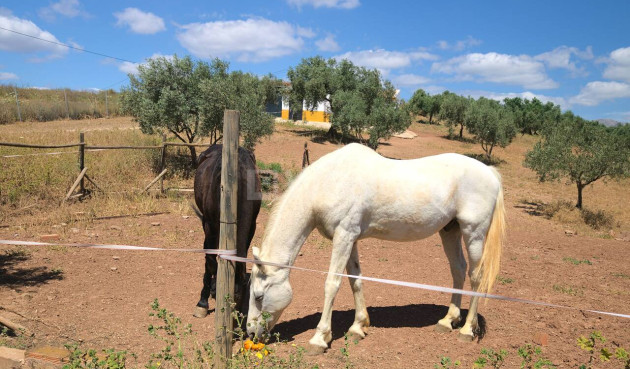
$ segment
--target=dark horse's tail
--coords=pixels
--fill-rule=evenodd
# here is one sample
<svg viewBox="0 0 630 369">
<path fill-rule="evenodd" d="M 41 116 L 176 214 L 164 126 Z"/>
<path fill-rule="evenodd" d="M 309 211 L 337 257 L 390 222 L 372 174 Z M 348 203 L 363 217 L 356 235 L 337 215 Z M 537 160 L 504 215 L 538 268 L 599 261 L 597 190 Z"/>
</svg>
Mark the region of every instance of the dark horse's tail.
<svg viewBox="0 0 630 369">
<path fill-rule="evenodd" d="M 191 203 L 190 204 L 191 209 L 195 212 L 196 216 L 203 222 L 203 215 L 200 210 L 199 210 L 195 204 Z"/>
</svg>

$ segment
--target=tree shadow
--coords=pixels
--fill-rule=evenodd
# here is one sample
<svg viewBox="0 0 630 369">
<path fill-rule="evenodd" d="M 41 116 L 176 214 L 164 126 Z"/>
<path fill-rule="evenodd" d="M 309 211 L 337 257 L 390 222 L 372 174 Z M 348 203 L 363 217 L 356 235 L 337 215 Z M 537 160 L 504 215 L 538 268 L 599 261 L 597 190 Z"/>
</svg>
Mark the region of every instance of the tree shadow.
<svg viewBox="0 0 630 369">
<path fill-rule="evenodd" d="M 18 250 L 7 250 L 2 254 L 0 254 L 0 285 L 11 288 L 15 288 L 40 285 L 46 283 L 51 280 L 59 280 L 63 279 L 63 272 L 60 270 L 50 270 L 46 267 L 19 268 L 17 265 L 30 259 L 30 255 L 26 252 Z"/>
<path fill-rule="evenodd" d="M 505 160 L 495 157 L 497 156 L 492 156 L 489 158 L 484 154 L 466 153 L 465 156 L 472 158 L 481 162 L 487 165 L 494 166 L 499 166 L 499 165 L 507 163 Z"/>
<path fill-rule="evenodd" d="M 523 209 L 523 211 L 530 215 L 535 216 L 545 216 L 545 213 L 543 211 L 544 204 L 541 202 L 523 201 L 518 205 L 513 206 L 518 209 Z"/>
<path fill-rule="evenodd" d="M 434 325 L 448 313 L 448 307 L 434 304 L 412 304 L 403 306 L 367 307 L 370 318 L 371 326 L 381 328 L 400 328 L 404 327 L 415 328 L 422 328 Z M 297 335 L 309 330 L 315 329 L 321 317 L 321 313 L 316 313 L 280 323 L 274 327 L 273 332 L 277 332 L 283 341 L 293 341 Z M 355 311 L 353 309 L 342 311 L 333 311 L 332 318 L 332 331 L 333 341 L 342 338 L 353 323 Z M 480 341 L 486 335 L 486 319 L 478 313 L 478 328 L 475 333 Z M 462 309 L 461 312 L 463 319 L 469 311 Z M 459 328 L 464 325 L 462 320 L 455 328 Z"/>
<path fill-rule="evenodd" d="M 475 139 L 466 137 L 461 137 L 461 139 L 458 135 L 450 136 L 447 134 L 440 137 L 451 141 L 460 141 L 458 142 L 473 144 L 477 142 Z"/>
</svg>

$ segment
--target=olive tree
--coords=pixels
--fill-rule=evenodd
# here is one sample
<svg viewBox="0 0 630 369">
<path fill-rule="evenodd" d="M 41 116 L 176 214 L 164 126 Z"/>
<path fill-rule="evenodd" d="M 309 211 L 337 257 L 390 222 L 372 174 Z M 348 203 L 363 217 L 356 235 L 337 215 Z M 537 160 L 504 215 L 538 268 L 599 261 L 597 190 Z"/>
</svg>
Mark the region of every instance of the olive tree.
<svg viewBox="0 0 630 369">
<path fill-rule="evenodd" d="M 466 112 L 470 103 L 471 99 L 463 97 L 447 91 L 445 91 L 442 95 L 441 105 L 439 114 L 439 118 L 444 121 L 449 130 L 449 138 L 453 137 L 455 127 L 459 127 L 459 139 L 463 139 L 463 132 L 466 122 L 465 120 L 466 116 Z"/>
<path fill-rule="evenodd" d="M 558 180 L 563 177 L 577 186 L 577 200 L 576 207 L 581 209 L 583 205 L 583 189 L 588 185 L 603 178 L 619 179 L 630 175 L 630 149 L 623 145 L 627 138 L 593 121 L 587 121 L 574 115 L 570 112 L 564 112 L 557 124 L 542 128 L 542 140 L 535 145 L 527 154 L 523 165 L 536 171 L 540 181 Z"/>
<path fill-rule="evenodd" d="M 442 95 L 431 95 L 427 93 L 422 89 L 417 89 L 414 93 L 408 103 L 408 108 L 411 113 L 418 115 L 428 116 L 429 120 L 429 124 L 433 124 L 433 117 L 438 115 L 441 107 Z"/>
<path fill-rule="evenodd" d="M 194 61 L 188 56 L 181 58 L 176 56 L 152 58 L 145 64 L 139 66 L 137 75 L 129 74 L 130 85 L 122 90 L 121 100 L 123 111 L 132 115 L 139 123 L 142 133 L 169 132 L 185 143 L 194 143 L 201 137 L 211 135 L 214 143 L 220 138 L 218 132 L 222 131 L 222 118 L 225 109 L 236 109 L 241 111 L 241 130 L 246 148 L 252 149 L 260 137 L 272 133 L 272 118 L 264 112 L 264 103 L 279 96 L 279 90 L 267 87 L 278 82 L 268 77 L 260 79 L 255 76 L 238 72 L 228 73 L 228 64 L 218 59 L 213 60 L 211 64 L 201 61 Z M 189 146 L 192 163 L 196 166 L 197 158 L 195 147 Z M 276 91 L 276 96 L 270 96 L 269 91 Z"/>
<path fill-rule="evenodd" d="M 210 68 L 205 62 L 195 62 L 189 57 L 180 58 L 174 56 L 170 58 L 162 57 L 148 59 L 148 63 L 139 65 L 137 75 L 129 74 L 130 86 L 122 89 L 121 100 L 123 111 L 132 115 L 139 124 L 142 132 L 148 134 L 152 134 L 156 131 L 168 131 L 185 143 L 193 143 L 199 136 L 203 134 L 201 124 L 201 107 L 204 103 L 199 81 L 210 78 Z M 196 165 L 196 152 L 194 147 L 190 146 L 191 159 Z"/>
<path fill-rule="evenodd" d="M 408 114 L 402 107 L 396 96 L 396 90 L 390 82 L 383 80 L 381 74 L 376 70 L 370 70 L 363 67 L 355 66 L 352 62 L 345 60 L 338 62 L 334 59 L 326 60 L 318 56 L 304 59 L 296 68 L 290 68 L 287 74 L 291 82 L 291 88 L 289 92 L 289 102 L 294 106 L 302 106 L 303 101 L 307 108 L 313 110 L 319 103 L 326 102 L 330 105 L 331 128 L 329 134 L 334 135 L 340 132 L 344 136 L 349 135 L 357 137 L 361 142 L 373 148 L 377 147 L 380 139 L 388 139 L 393 133 L 406 129 L 411 122 Z M 362 137 L 366 131 L 369 135 L 369 140 Z"/>
<path fill-rule="evenodd" d="M 516 129 L 512 112 L 497 101 L 481 97 L 479 99 L 470 103 L 465 115 L 465 124 L 469 132 L 475 136 L 475 140 L 481 144 L 482 148 L 486 154 L 487 159 L 491 158 L 492 152 L 494 147 L 499 146 L 504 148 L 509 145 L 516 134 Z"/>
</svg>

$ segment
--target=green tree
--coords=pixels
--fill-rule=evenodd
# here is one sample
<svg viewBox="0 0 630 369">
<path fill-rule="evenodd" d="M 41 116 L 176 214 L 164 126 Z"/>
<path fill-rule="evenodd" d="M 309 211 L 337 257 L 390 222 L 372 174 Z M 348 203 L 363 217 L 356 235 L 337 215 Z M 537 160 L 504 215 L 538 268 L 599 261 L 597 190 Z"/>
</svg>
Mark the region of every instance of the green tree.
<svg viewBox="0 0 630 369">
<path fill-rule="evenodd" d="M 139 123 L 142 133 L 152 134 L 156 131 L 168 131 L 184 142 L 192 143 L 202 134 L 201 127 L 201 106 L 205 103 L 201 93 L 199 81 L 210 78 L 210 70 L 208 64 L 201 62 L 195 62 L 189 57 L 179 58 L 175 55 L 172 59 L 164 57 L 153 58 L 138 67 L 138 75 L 129 74 L 130 84 L 129 88 L 123 88 L 121 97 L 122 107 L 125 112 L 131 114 Z M 192 161 L 196 166 L 196 152 L 194 146 L 189 146 Z"/>
<path fill-rule="evenodd" d="M 261 79 L 254 75 L 238 71 L 228 72 L 228 64 L 217 59 L 212 62 L 211 69 L 211 77 L 201 82 L 201 91 L 205 99 L 205 104 L 201 107 L 202 123 L 203 132 L 207 132 L 213 142 L 220 140 L 223 127 L 223 114 L 226 109 L 238 110 L 240 114 L 240 129 L 244 147 L 253 151 L 255 145 L 259 142 L 260 138 L 273 133 L 273 117 L 265 112 L 265 104 L 279 99 L 281 82 L 269 75 Z"/>
<path fill-rule="evenodd" d="M 123 111 L 132 115 L 139 123 L 142 133 L 169 132 L 185 143 L 193 143 L 201 137 L 212 134 L 214 143 L 218 140 L 222 125 L 223 113 L 225 109 L 236 109 L 241 111 L 241 133 L 245 139 L 245 146 L 251 149 L 260 137 L 272 133 L 272 120 L 264 111 L 264 103 L 273 97 L 268 92 L 275 89 L 269 85 L 278 85 L 277 81 L 268 77 L 260 79 L 252 75 L 239 72 L 228 73 L 228 64 L 218 59 L 213 60 L 211 64 L 200 61 L 194 61 L 188 56 L 180 58 L 175 55 L 171 58 L 161 57 L 151 59 L 145 64 L 139 66 L 137 75 L 129 74 L 130 86 L 122 90 L 121 99 Z M 189 146 L 192 164 L 196 167 L 197 159 L 195 147 Z M 280 93 L 276 88 L 276 97 Z"/>
<path fill-rule="evenodd" d="M 521 133 L 524 134 L 536 135 L 546 126 L 555 124 L 559 121 L 561 113 L 560 107 L 550 102 L 544 104 L 536 98 L 529 100 L 524 100 L 519 97 L 509 98 L 504 99 L 504 104 L 513 114 L 515 123 Z"/>
<path fill-rule="evenodd" d="M 429 124 L 433 124 L 433 117 L 439 114 L 441 105 L 442 95 L 431 95 L 427 93 L 422 89 L 418 89 L 411 98 L 408 103 L 408 108 L 411 113 L 418 115 L 429 116 Z"/>
<path fill-rule="evenodd" d="M 494 147 L 499 146 L 504 148 L 509 145 L 516 134 L 516 129 L 513 114 L 509 109 L 494 100 L 481 97 L 477 100 L 471 102 L 466 112 L 465 120 L 465 124 L 470 133 L 474 134 L 476 139 L 481 145 L 488 159 L 490 159 Z"/>
<path fill-rule="evenodd" d="M 326 60 L 318 56 L 305 59 L 295 68 L 290 68 L 287 74 L 291 82 L 291 89 L 289 95 L 289 101 L 292 106 L 302 106 L 303 102 L 307 109 L 313 110 L 319 103 L 328 103 L 330 108 L 331 124 L 330 135 L 335 135 L 340 132 L 344 136 L 355 136 L 363 143 L 373 148 L 377 147 L 380 139 L 387 139 L 394 133 L 408 127 L 410 123 L 409 116 L 396 97 L 396 91 L 393 85 L 388 81 L 384 81 L 378 71 L 356 66 L 348 60 L 338 62 L 334 59 Z M 369 140 L 362 137 L 366 131 L 369 135 Z"/>
<path fill-rule="evenodd" d="M 576 207 L 582 210 L 583 202 L 582 194 L 584 187 L 602 178 L 608 178 L 619 179 L 630 175 L 630 149 L 623 145 L 624 136 L 607 129 L 596 122 L 588 121 L 576 116 L 569 111 L 564 113 L 556 125 L 543 127 L 542 134 L 542 140 L 534 146 L 527 154 L 523 165 L 536 171 L 540 181 L 556 180 L 562 178 L 566 178 L 577 187 L 577 200 Z"/>
<path fill-rule="evenodd" d="M 445 121 L 446 125 L 449 129 L 449 138 L 453 137 L 455 127 L 459 127 L 459 139 L 463 139 L 463 131 L 466 123 L 465 119 L 467 110 L 471 100 L 470 98 L 466 98 L 447 91 L 442 94 L 439 116 L 441 120 Z"/>
</svg>

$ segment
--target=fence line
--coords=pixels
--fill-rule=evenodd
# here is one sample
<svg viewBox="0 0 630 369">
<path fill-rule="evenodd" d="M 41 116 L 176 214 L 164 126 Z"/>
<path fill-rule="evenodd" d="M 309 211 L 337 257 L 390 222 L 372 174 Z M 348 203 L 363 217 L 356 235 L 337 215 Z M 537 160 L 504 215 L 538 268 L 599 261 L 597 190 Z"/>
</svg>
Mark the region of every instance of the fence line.
<svg viewBox="0 0 630 369">
<path fill-rule="evenodd" d="M 127 146 L 123 145 L 117 146 L 86 145 L 84 138 L 84 132 L 80 132 L 79 137 L 80 142 L 76 143 L 57 145 L 38 145 L 21 143 L 5 142 L 0 142 L 0 146 L 26 148 L 45 149 L 78 147 L 79 167 L 80 174 L 77 178 L 76 182 L 70 189 L 64 201 L 77 196 L 81 197 L 88 194 L 84 187 L 84 177 L 88 179 L 97 189 L 103 192 L 90 177 L 86 175 L 86 169 L 84 166 L 84 160 L 85 151 L 95 151 L 127 149 L 135 150 L 154 149 L 162 149 L 161 157 L 160 174 L 148 184 L 142 192 L 146 192 L 160 179 L 160 192 L 165 193 L 163 177 L 166 171 L 165 165 L 168 146 L 183 147 L 210 147 L 211 143 L 188 143 L 166 142 L 163 136 L 163 142 L 159 145 L 137 146 Z M 3 155 L 2 158 L 11 158 L 27 156 L 46 155 L 58 155 L 72 153 L 78 153 L 73 151 L 62 151 L 64 152 L 44 153 L 34 153 L 19 155 Z M 78 194 L 72 195 L 72 192 L 77 188 L 77 183 L 80 184 L 80 189 Z"/>
<path fill-rule="evenodd" d="M 177 249 L 124 245 L 102 244 L 90 244 L 52 243 L 32 241 L 10 240 L 0 240 L 0 245 L 43 246 L 60 246 L 86 248 L 98 248 L 103 249 L 149 251 L 173 251 L 178 252 L 216 254 L 219 258 L 235 262 L 265 265 L 301 271 L 330 275 L 331 272 L 312 269 L 240 257 L 236 256 L 235 250 L 215 249 Z M 494 294 L 482 293 L 468 290 L 424 284 L 413 282 L 409 282 L 358 275 L 352 275 L 341 273 L 332 273 L 338 276 L 403 287 L 419 289 L 444 293 L 458 294 L 493 299 L 510 302 L 514 302 L 552 308 L 574 310 L 627 319 L 630 319 L 630 314 L 626 314 L 599 310 L 587 309 L 579 307 L 557 304 L 540 301 Z"/>
</svg>

